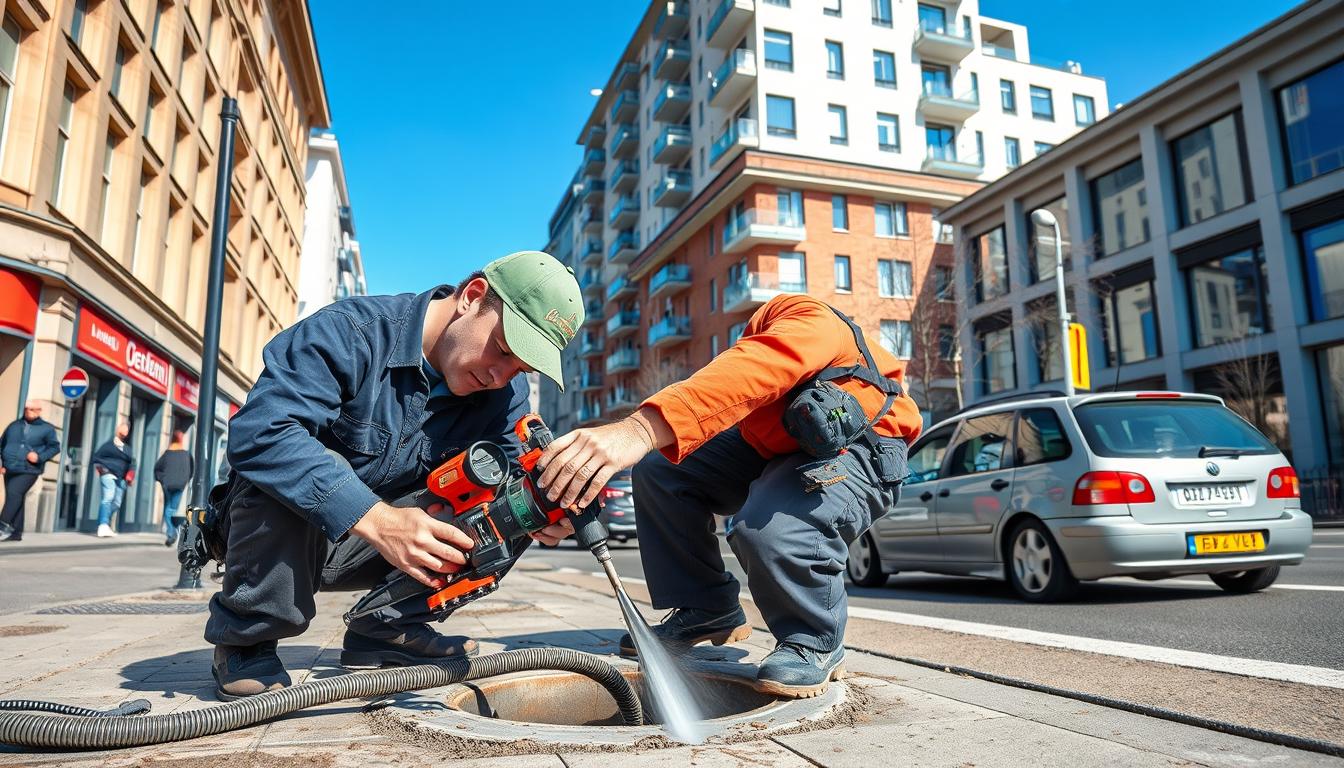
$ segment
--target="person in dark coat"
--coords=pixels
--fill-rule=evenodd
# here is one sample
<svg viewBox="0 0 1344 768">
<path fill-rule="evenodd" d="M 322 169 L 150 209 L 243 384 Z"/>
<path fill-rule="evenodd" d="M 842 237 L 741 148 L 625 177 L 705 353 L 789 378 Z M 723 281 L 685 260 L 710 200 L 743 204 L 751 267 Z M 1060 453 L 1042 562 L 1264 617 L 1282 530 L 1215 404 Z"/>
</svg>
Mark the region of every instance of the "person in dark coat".
<svg viewBox="0 0 1344 768">
<path fill-rule="evenodd" d="M 35 399 L 25 403 L 23 417 L 10 424 L 0 436 L 0 475 L 4 475 L 5 499 L 0 516 L 0 540 L 20 541 L 23 536 L 26 495 L 43 471 L 43 466 L 61 450 L 54 426 L 41 418 L 42 404 Z"/>
<path fill-rule="evenodd" d="M 127 449 L 126 441 L 130 434 L 130 425 L 124 422 L 118 425 L 115 437 L 100 446 L 93 456 L 93 464 L 100 485 L 101 497 L 99 508 L 97 537 L 113 537 L 119 534 L 109 525 L 120 509 L 127 485 L 133 477 L 134 459 Z"/>
<path fill-rule="evenodd" d="M 176 542 L 178 526 L 186 519 L 179 511 L 181 498 L 192 477 L 194 468 L 192 456 L 184 447 L 185 434 L 179 430 L 173 432 L 172 441 L 169 448 L 163 453 L 154 466 L 154 478 L 162 486 L 164 498 L 163 520 L 164 522 L 165 546 L 171 546 Z"/>
</svg>

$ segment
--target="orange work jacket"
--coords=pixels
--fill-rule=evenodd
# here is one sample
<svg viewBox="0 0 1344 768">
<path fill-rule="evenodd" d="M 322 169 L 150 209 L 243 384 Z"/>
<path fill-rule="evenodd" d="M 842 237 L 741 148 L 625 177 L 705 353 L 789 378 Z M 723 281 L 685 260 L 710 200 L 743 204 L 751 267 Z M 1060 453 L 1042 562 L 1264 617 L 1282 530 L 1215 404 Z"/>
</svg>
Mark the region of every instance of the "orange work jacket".
<svg viewBox="0 0 1344 768">
<path fill-rule="evenodd" d="M 737 424 L 746 441 L 765 459 L 801 450 L 795 440 L 784 431 L 783 418 L 791 390 L 827 368 L 865 364 L 850 328 L 824 303 L 806 295 L 781 295 L 766 303 L 751 317 L 738 341 L 689 378 L 664 388 L 642 403 L 659 411 L 676 436 L 675 442 L 661 450 L 668 459 L 677 463 L 716 435 Z M 918 437 L 923 422 L 916 405 L 909 396 L 900 396 L 875 427 L 879 435 L 902 438 L 909 444 Z M 886 394 L 853 378 L 835 382 L 856 397 L 870 420 L 885 402 Z M 871 339 L 865 339 L 881 373 L 904 384 L 904 364 Z"/>
</svg>

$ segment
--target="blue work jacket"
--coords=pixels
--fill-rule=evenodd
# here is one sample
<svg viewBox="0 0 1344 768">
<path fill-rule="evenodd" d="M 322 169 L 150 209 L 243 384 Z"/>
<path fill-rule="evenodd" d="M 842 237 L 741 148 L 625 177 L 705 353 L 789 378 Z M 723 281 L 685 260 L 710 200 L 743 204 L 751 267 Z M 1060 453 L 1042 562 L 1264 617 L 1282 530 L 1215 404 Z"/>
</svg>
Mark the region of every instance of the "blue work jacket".
<svg viewBox="0 0 1344 768">
<path fill-rule="evenodd" d="M 518 375 L 505 387 L 464 396 L 438 396 L 427 410 L 431 386 L 422 367 L 423 322 L 431 299 L 452 295 L 448 286 L 417 295 L 351 297 L 329 305 L 278 334 L 263 350 L 264 369 L 243 406 L 229 422 L 228 455 L 233 471 L 292 509 L 321 530 L 333 542 L 341 538 L 379 499 L 392 499 L 421 486 L 430 471 L 447 458 L 478 439 L 500 443 L 513 456 L 520 451 L 513 425 L 529 411 L 526 380 Z M 330 456 L 328 449 L 347 459 L 348 466 Z"/>
</svg>

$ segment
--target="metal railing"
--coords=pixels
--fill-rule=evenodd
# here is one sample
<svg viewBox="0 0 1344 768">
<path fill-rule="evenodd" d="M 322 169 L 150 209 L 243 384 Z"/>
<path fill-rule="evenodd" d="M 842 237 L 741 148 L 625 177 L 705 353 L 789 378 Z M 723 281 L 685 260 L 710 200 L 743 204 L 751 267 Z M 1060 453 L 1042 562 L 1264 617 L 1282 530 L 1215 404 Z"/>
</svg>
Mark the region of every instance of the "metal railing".
<svg viewBox="0 0 1344 768">
<path fill-rule="evenodd" d="M 744 75 L 755 75 L 755 52 L 750 49 L 734 49 L 715 73 L 712 78 L 708 97 L 712 101 L 720 89 L 730 78 L 735 73 L 742 69 Z"/>
<path fill-rule="evenodd" d="M 723 243 L 726 245 L 732 241 L 753 225 L 758 224 L 775 227 L 796 228 L 804 228 L 803 216 L 798 212 L 790 210 L 777 210 L 771 215 L 758 215 L 758 210 L 753 208 L 744 211 L 736 216 L 730 218 L 727 225 L 723 231 Z"/>
<path fill-rule="evenodd" d="M 651 278 L 649 288 L 650 293 L 655 292 L 666 284 L 672 282 L 689 282 L 691 278 L 690 266 L 685 264 L 670 264 L 663 267 Z"/>
<path fill-rule="evenodd" d="M 1301 508 L 1315 520 L 1344 521 L 1344 466 L 1324 466 L 1298 472 L 1301 501 Z"/>
<path fill-rule="evenodd" d="M 721 156 L 741 140 L 758 138 L 758 122 L 752 118 L 738 118 L 730 123 L 726 131 L 713 143 L 710 160 L 711 164 L 715 163 Z"/>
<path fill-rule="evenodd" d="M 691 336 L 691 319 L 686 316 L 670 316 L 664 318 L 649 329 L 648 342 L 651 346 L 664 338 L 675 336 Z"/>
</svg>

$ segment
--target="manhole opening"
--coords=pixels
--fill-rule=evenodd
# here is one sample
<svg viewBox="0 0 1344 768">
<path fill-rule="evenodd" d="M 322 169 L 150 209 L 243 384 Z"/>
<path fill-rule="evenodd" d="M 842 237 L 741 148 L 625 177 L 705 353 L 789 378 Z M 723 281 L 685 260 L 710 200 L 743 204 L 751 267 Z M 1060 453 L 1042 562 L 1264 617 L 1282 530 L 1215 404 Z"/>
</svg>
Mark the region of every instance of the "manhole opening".
<svg viewBox="0 0 1344 768">
<path fill-rule="evenodd" d="M 610 693 L 598 683 L 584 676 L 573 674 L 547 674 L 508 679 L 496 679 L 466 683 L 460 691 L 450 695 L 446 703 L 450 708 L 480 716 L 523 723 L 586 726 L 616 726 L 622 724 L 619 711 Z M 688 682 L 705 719 L 710 720 L 743 714 L 773 704 L 777 699 L 757 691 L 745 680 L 721 675 L 693 673 Z M 640 671 L 622 671 L 638 694 L 644 708 L 646 723 L 661 724 L 664 718 L 649 695 Z"/>
</svg>

